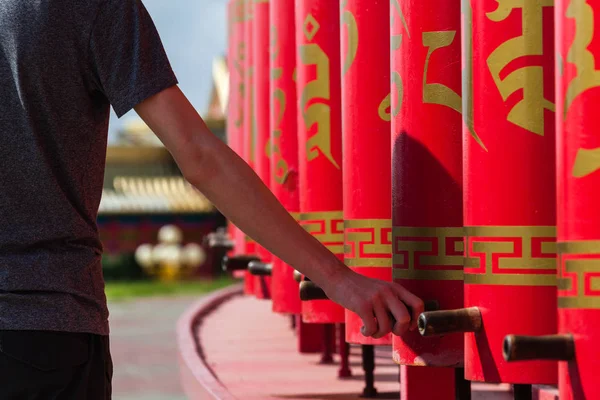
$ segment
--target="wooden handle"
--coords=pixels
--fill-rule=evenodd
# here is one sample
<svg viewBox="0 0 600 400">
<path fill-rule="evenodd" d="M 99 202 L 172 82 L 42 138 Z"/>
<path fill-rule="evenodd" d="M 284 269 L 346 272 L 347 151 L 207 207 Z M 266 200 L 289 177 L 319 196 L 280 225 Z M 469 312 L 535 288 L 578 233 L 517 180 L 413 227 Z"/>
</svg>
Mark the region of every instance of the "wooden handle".
<svg viewBox="0 0 600 400">
<path fill-rule="evenodd" d="M 453 310 L 426 311 L 419 316 L 418 323 L 419 332 L 423 336 L 433 336 L 451 333 L 472 332 L 478 332 L 482 326 L 482 322 L 480 310 L 476 307 Z"/>
</svg>

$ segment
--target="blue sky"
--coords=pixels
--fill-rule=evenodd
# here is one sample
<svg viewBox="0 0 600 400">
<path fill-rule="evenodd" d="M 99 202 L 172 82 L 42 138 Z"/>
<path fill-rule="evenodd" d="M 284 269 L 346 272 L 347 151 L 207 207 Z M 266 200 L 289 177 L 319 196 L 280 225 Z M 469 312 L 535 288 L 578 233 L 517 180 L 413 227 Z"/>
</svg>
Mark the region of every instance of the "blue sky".
<svg viewBox="0 0 600 400">
<path fill-rule="evenodd" d="M 180 87 L 201 114 L 206 110 L 212 82 L 211 68 L 213 58 L 218 55 L 223 55 L 226 49 L 226 0 L 143 0 L 156 25 L 174 70 L 180 83 Z M 115 135 L 115 131 L 128 119 L 137 118 L 137 114 L 133 111 L 123 116 L 120 120 L 112 113 L 109 132 L 109 143 Z"/>
</svg>

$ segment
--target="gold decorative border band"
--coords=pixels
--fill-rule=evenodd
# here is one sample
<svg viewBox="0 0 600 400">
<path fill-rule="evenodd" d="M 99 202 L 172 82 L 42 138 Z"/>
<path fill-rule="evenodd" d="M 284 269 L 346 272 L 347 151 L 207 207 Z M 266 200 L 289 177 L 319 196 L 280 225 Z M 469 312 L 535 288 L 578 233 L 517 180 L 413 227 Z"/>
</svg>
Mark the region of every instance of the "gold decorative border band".
<svg viewBox="0 0 600 400">
<path fill-rule="evenodd" d="M 463 227 L 394 227 L 392 240 L 393 254 L 393 279 L 453 280 L 463 280 Z"/>
<path fill-rule="evenodd" d="M 310 233 L 329 249 L 334 254 L 344 254 L 344 223 L 342 211 L 327 211 L 323 212 L 300 213 L 300 223 L 306 231 Z"/>
<path fill-rule="evenodd" d="M 556 286 L 556 228 L 552 226 L 481 226 L 477 227 L 465 227 L 465 284 L 479 284 L 525 286 Z"/>
<path fill-rule="evenodd" d="M 359 220 L 344 220 L 344 250 L 345 264 L 350 267 L 386 267 L 390 268 L 392 264 L 391 254 L 392 246 L 391 238 L 392 226 L 391 219 L 363 219 Z"/>
<path fill-rule="evenodd" d="M 558 308 L 575 308 L 600 309 L 600 240 L 592 241 L 575 241 L 558 243 Z"/>
</svg>

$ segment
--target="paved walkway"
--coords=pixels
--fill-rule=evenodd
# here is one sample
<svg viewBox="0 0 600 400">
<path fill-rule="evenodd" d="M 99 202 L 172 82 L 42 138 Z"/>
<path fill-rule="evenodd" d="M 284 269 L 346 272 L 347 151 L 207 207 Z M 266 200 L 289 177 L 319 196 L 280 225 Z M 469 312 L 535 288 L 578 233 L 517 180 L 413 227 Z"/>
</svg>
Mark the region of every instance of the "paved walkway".
<svg viewBox="0 0 600 400">
<path fill-rule="evenodd" d="M 342 399 L 347 400 L 358 399 L 363 387 L 363 380 L 359 348 L 352 348 L 350 360 L 353 374 L 352 379 L 342 380 L 337 378 L 338 365 L 318 365 L 319 355 L 302 355 L 297 352 L 296 338 L 289 326 L 289 319 L 271 312 L 270 302 L 249 297 L 238 296 L 226 302 L 205 318 L 199 327 L 199 340 L 208 366 L 235 397 L 241 400 L 299 400 L 303 399 L 324 400 Z M 391 348 L 377 348 L 376 386 L 384 399 L 399 399 L 398 366 L 391 361 Z M 512 398 L 507 392 L 507 386 L 474 384 L 473 400 L 506 400 Z"/>
<path fill-rule="evenodd" d="M 180 386 L 178 360 L 177 362 L 176 322 L 179 317 L 198 297 L 187 296 L 172 298 L 153 298 L 124 302 L 109 303 L 111 331 L 111 348 L 114 366 L 113 395 L 114 400 L 187 400 Z"/>
</svg>

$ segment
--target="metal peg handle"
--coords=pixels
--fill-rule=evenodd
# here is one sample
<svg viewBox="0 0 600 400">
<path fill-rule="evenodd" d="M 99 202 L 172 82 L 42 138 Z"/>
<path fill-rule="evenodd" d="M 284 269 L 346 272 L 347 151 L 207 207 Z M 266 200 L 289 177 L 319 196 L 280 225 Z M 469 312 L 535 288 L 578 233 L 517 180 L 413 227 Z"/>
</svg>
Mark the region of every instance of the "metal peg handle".
<svg viewBox="0 0 600 400">
<path fill-rule="evenodd" d="M 476 307 L 453 310 L 428 311 L 421 314 L 418 320 L 418 327 L 419 331 L 422 336 L 433 336 L 453 333 L 478 332 L 482 326 L 482 322 L 480 310 Z"/>
<path fill-rule="evenodd" d="M 256 276 L 271 276 L 272 274 L 272 264 L 258 261 L 253 261 L 249 263 L 248 268 L 248 272 L 253 275 Z"/>
<path fill-rule="evenodd" d="M 230 257 L 224 257 L 222 263 L 222 269 L 227 272 L 230 272 L 240 270 L 246 270 L 251 262 L 256 261 L 261 261 L 256 256 L 242 255 Z"/>
<path fill-rule="evenodd" d="M 503 355 L 506 361 L 544 360 L 552 360 L 565 361 L 572 360 L 575 355 L 575 345 L 572 335 L 557 335 L 531 336 L 507 335 L 504 340 L 503 345 Z"/>
</svg>

